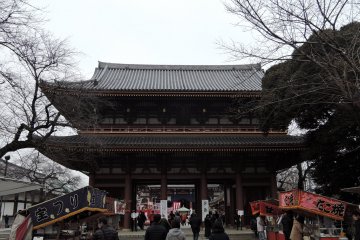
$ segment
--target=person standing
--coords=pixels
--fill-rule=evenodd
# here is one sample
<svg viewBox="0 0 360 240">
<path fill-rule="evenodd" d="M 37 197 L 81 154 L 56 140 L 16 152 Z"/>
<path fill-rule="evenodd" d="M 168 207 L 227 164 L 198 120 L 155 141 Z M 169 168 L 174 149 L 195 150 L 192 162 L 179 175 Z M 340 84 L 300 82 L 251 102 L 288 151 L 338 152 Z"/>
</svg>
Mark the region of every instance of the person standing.
<svg viewBox="0 0 360 240">
<path fill-rule="evenodd" d="M 356 212 L 353 212 L 352 217 L 354 222 L 353 223 L 354 228 L 353 239 L 356 240 L 360 240 L 360 214 L 357 210 Z"/>
<path fill-rule="evenodd" d="M 114 228 L 107 224 L 107 220 L 105 217 L 101 217 L 103 218 L 98 219 L 98 227 L 99 229 L 95 232 L 93 236 L 93 240 L 119 240 L 118 234 L 116 230 Z"/>
<path fill-rule="evenodd" d="M 239 230 L 240 224 L 240 214 L 239 216 L 237 212 L 235 212 L 234 215 L 234 221 L 236 225 L 237 230 Z"/>
<path fill-rule="evenodd" d="M 209 235 L 209 240 L 230 240 L 228 235 L 225 232 L 221 219 L 217 219 L 214 223 L 212 230 L 212 232 L 210 236 Z"/>
<path fill-rule="evenodd" d="M 140 214 L 138 216 L 138 224 L 141 230 L 144 230 L 144 224 L 146 220 L 146 217 L 143 211 L 140 211 Z"/>
<path fill-rule="evenodd" d="M 198 240 L 199 236 L 200 229 L 201 223 L 201 219 L 198 217 L 196 213 L 193 213 L 192 217 L 191 217 L 189 222 L 193 233 L 193 238 L 194 240 Z"/>
<path fill-rule="evenodd" d="M 208 238 L 210 236 L 211 232 L 212 225 L 211 218 L 210 214 L 207 214 L 204 220 L 205 230 L 205 237 Z"/>
<path fill-rule="evenodd" d="M 5 224 L 5 228 L 9 228 L 9 217 L 10 216 L 6 215 L 4 217 Z"/>
<path fill-rule="evenodd" d="M 292 211 L 288 211 L 286 212 L 285 212 L 281 220 L 282 227 L 285 238 L 285 240 L 290 240 L 290 236 L 293 224 L 293 216 Z"/>
<path fill-rule="evenodd" d="M 166 218 L 161 218 L 159 223 L 163 226 L 164 226 L 165 230 L 166 228 L 166 233 L 168 233 L 171 228 L 171 226 L 169 222 Z"/>
<path fill-rule="evenodd" d="M 131 214 L 132 224 L 132 231 L 137 231 L 137 221 L 138 215 L 135 211 L 134 209 Z"/>
<path fill-rule="evenodd" d="M 262 216 L 258 215 L 256 219 L 257 227 L 257 231 L 259 240 L 263 240 L 267 239 L 265 237 L 265 222 Z"/>
<path fill-rule="evenodd" d="M 175 219 L 171 222 L 172 227 L 168 233 L 166 237 L 166 240 L 186 240 L 186 237 L 184 233 L 180 228 L 180 220 L 175 220 Z"/>
<path fill-rule="evenodd" d="M 147 240 L 165 240 L 167 235 L 167 233 L 165 227 L 160 224 L 161 216 L 160 214 L 154 214 L 153 217 L 153 224 L 146 230 L 144 239 Z"/>
<path fill-rule="evenodd" d="M 304 217 L 300 215 L 299 215 L 294 219 L 292 228 L 291 232 L 290 237 L 291 240 L 303 240 L 303 231 Z"/>
</svg>

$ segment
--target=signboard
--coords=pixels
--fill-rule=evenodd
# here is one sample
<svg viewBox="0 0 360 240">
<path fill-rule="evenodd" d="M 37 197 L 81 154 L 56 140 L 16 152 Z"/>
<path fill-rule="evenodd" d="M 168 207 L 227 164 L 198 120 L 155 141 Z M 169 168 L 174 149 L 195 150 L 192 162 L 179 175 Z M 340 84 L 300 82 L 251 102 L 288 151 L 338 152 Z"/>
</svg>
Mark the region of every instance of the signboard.
<svg viewBox="0 0 360 240">
<path fill-rule="evenodd" d="M 252 215 L 254 215 L 258 214 L 260 210 L 259 201 L 254 201 L 256 202 L 250 202 L 250 204 Z"/>
<path fill-rule="evenodd" d="M 237 215 L 242 216 L 244 216 L 244 210 L 238 210 L 237 213 Z"/>
<path fill-rule="evenodd" d="M 167 200 L 161 200 L 160 203 L 160 212 L 161 218 L 166 218 L 166 219 L 168 218 L 167 207 Z"/>
<path fill-rule="evenodd" d="M 114 203 L 114 210 L 115 214 L 125 215 L 126 205 L 126 203 L 122 201 L 115 200 Z"/>
<path fill-rule="evenodd" d="M 105 204 L 106 192 L 100 190 L 95 188 L 89 187 L 85 187 L 71 193 L 55 198 L 39 204 L 33 206 L 28 209 L 32 220 L 34 230 L 52 224 L 56 222 L 67 218 L 81 212 L 86 210 L 91 211 L 106 211 Z"/>
<path fill-rule="evenodd" d="M 203 222 L 207 214 L 209 214 L 209 201 L 207 200 L 202 200 L 202 220 Z"/>
<path fill-rule="evenodd" d="M 259 214 L 263 216 L 274 216 L 281 215 L 281 210 L 279 207 L 269 200 L 260 200 L 258 201 L 250 202 L 251 210 L 253 215 Z"/>
<path fill-rule="evenodd" d="M 299 190 L 291 190 L 293 191 L 281 192 L 279 194 L 279 206 L 281 206 L 283 208 L 292 208 L 296 206 L 298 206 L 299 202 Z"/>
<path fill-rule="evenodd" d="M 287 209 L 300 209 L 312 213 L 328 217 L 337 220 L 343 220 L 345 213 L 346 207 L 346 203 L 339 200 L 299 190 L 296 191 L 280 193 L 280 207 Z"/>
<path fill-rule="evenodd" d="M 265 202 L 260 202 L 259 205 L 260 211 L 260 215 L 263 216 L 277 216 L 282 214 L 282 212 L 278 205 L 277 207 L 276 205 Z"/>
</svg>

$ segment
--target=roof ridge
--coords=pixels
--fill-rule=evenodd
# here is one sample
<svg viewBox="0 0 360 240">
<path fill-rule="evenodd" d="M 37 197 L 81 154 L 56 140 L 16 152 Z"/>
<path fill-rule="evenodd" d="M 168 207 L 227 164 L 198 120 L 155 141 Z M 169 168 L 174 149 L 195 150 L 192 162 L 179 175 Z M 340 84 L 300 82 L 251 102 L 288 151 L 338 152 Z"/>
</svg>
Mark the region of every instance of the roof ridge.
<svg viewBox="0 0 360 240">
<path fill-rule="evenodd" d="M 137 70 L 141 69 L 148 70 L 194 70 L 192 71 L 201 70 L 250 70 L 252 69 L 261 70 L 261 64 L 250 64 L 228 65 L 164 65 L 158 64 L 160 65 L 154 64 L 129 64 L 115 63 L 103 62 L 99 61 L 98 64 L 98 68 L 102 68 L 109 67 L 107 68 L 126 69 L 133 69 Z"/>
</svg>

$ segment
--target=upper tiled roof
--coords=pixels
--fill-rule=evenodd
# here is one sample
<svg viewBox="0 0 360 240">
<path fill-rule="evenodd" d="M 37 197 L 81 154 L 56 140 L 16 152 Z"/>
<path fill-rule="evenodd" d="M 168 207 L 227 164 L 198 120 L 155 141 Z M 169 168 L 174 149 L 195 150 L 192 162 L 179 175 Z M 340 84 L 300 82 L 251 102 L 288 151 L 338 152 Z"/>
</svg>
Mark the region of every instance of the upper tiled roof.
<svg viewBox="0 0 360 240">
<path fill-rule="evenodd" d="M 94 90 L 105 90 L 114 91 L 118 90 L 125 91 L 185 91 L 216 92 L 257 91 L 261 91 L 261 80 L 263 76 L 263 72 L 259 64 L 239 65 L 148 65 L 126 64 L 119 64 L 100 62 L 98 66 L 95 70 L 93 77 L 88 81 L 82 83 L 81 87 L 85 89 Z"/>
</svg>

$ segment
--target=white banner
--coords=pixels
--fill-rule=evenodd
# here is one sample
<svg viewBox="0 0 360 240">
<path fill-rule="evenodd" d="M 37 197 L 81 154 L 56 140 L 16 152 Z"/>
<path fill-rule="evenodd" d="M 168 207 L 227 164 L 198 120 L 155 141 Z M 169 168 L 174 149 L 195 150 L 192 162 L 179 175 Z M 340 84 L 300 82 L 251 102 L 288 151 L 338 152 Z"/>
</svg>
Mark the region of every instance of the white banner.
<svg viewBox="0 0 360 240">
<path fill-rule="evenodd" d="M 209 214 L 209 201 L 207 200 L 202 200 L 202 220 L 203 222 L 207 214 Z"/>
<path fill-rule="evenodd" d="M 161 218 L 166 218 L 166 220 L 168 216 L 167 209 L 167 200 L 161 200 L 160 203 L 160 212 Z"/>
</svg>

